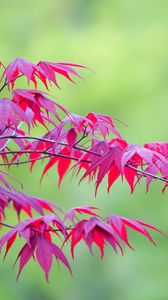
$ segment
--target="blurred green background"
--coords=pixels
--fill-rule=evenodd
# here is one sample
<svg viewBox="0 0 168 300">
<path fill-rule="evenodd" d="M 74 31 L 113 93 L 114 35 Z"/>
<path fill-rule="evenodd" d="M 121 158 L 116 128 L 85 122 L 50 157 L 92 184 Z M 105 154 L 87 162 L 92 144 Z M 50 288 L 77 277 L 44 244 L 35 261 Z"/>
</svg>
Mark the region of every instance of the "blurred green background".
<svg viewBox="0 0 168 300">
<path fill-rule="evenodd" d="M 120 127 L 122 135 L 130 142 L 139 144 L 151 141 L 167 141 L 168 83 L 168 2 L 164 0 L 157 1 L 153 0 L 103 0 L 52 0 L 44 1 L 36 0 L 22 1 L 7 0 L 0 3 L 0 18 L 1 22 L 0 37 L 0 59 L 7 65 L 14 57 L 19 56 L 31 61 L 36 62 L 40 60 L 57 61 L 71 61 L 89 66 L 94 72 L 86 71 L 80 72 L 85 78 L 85 82 L 79 80 L 76 86 L 62 80 L 62 90 L 51 89 L 60 102 L 73 112 L 84 114 L 91 111 L 112 115 L 122 120 L 128 124 L 129 128 Z M 73 278 L 62 265 L 59 271 L 56 263 L 53 264 L 49 284 L 45 283 L 43 274 L 38 265 L 33 262 L 26 266 L 18 283 L 15 282 L 17 267 L 12 271 L 12 266 L 18 251 L 19 243 L 10 254 L 4 264 L 1 257 L 0 278 L 0 289 L 1 299 L 25 300 L 29 299 L 54 300 L 90 300 L 94 299 L 117 300 L 168 300 L 168 240 L 158 234 L 152 234 L 157 243 L 156 248 L 135 233 L 131 233 L 130 238 L 137 251 L 127 250 L 124 257 L 116 256 L 111 249 L 107 248 L 105 257 L 102 262 L 96 249 L 95 254 L 92 258 L 83 244 L 77 248 L 75 262 L 70 260 L 73 270 Z M 39 163 L 35 168 L 33 174 L 29 174 L 27 166 L 12 169 L 12 173 L 24 182 L 26 192 L 50 199 L 65 209 L 78 205 L 88 204 L 97 206 L 108 212 L 120 214 L 124 216 L 136 218 L 152 224 L 168 232 L 168 201 L 167 192 L 163 195 L 161 191 L 163 185 L 159 182 L 153 182 L 149 193 L 145 194 L 145 183 L 137 187 L 135 193 L 131 196 L 128 186 L 118 181 L 107 195 L 106 184 L 102 185 L 96 198 L 94 198 L 94 184 L 88 185 L 87 180 L 78 187 L 78 179 L 72 179 L 69 173 L 58 192 L 56 168 L 52 170 L 45 178 L 40 187 L 39 181 L 42 167 Z M 9 215 L 10 224 L 14 223 L 13 213 Z"/>
</svg>

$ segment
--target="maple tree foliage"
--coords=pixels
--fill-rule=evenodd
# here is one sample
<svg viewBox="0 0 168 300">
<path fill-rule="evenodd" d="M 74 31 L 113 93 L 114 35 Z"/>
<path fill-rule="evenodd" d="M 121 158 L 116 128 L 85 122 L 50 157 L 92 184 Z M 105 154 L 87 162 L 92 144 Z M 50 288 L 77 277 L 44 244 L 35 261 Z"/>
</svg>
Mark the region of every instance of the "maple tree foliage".
<svg viewBox="0 0 168 300">
<path fill-rule="evenodd" d="M 61 76 L 74 84 L 77 78 L 82 78 L 80 71 L 87 68 L 82 65 L 71 63 L 41 61 L 35 64 L 20 58 L 16 58 L 6 66 L 0 61 L 0 70 L 2 74 L 0 81 L 0 93 L 7 87 L 11 94 L 10 98 L 0 98 L 0 155 L 1 159 L 0 166 L 8 168 L 8 172 L 0 169 L 0 219 L 1 229 L 5 227 L 9 230 L 0 237 L 0 248 L 4 253 L 4 259 L 19 236 L 25 243 L 18 254 L 15 262 L 19 261 L 18 279 L 23 269 L 31 258 L 37 261 L 44 272 L 47 282 L 53 259 L 54 258 L 72 273 L 69 261 L 64 252 L 65 244 L 69 247 L 73 259 L 75 258 L 74 251 L 78 243 L 83 241 L 93 255 L 93 243 L 99 248 L 101 257 L 104 257 L 105 245 L 111 246 L 114 252 L 124 254 L 126 247 L 133 249 L 128 237 L 128 229 L 131 229 L 145 236 L 150 242 L 155 243 L 149 231 L 153 230 L 163 234 L 163 232 L 151 225 L 135 219 L 131 219 L 113 214 L 104 217 L 98 208 L 91 206 L 83 206 L 71 208 L 65 213 L 54 203 L 23 192 L 21 187 L 19 191 L 11 184 L 10 179 L 18 180 L 11 175 L 9 171 L 13 165 L 29 164 L 31 173 L 38 161 L 43 161 L 44 167 L 41 177 L 41 182 L 49 170 L 56 165 L 59 178 L 58 183 L 59 188 L 66 173 L 71 169 L 73 176 L 79 176 L 79 183 L 86 179 L 95 182 L 95 195 L 105 176 L 108 183 L 107 189 L 108 193 L 118 177 L 127 182 L 132 193 L 144 177 L 146 181 L 146 191 L 148 191 L 152 181 L 156 179 L 163 182 L 163 193 L 168 186 L 168 143 L 155 142 L 142 145 L 130 144 L 123 138 L 117 128 L 117 124 L 122 122 L 114 117 L 98 113 L 91 112 L 84 116 L 72 113 L 56 101 L 54 97 L 50 95 L 49 88 L 52 84 L 59 88 L 59 77 Z M 5 222 L 8 209 L 13 209 L 18 217 L 18 223 L 14 226 Z M 33 83 L 34 89 L 15 89 L 15 83 L 19 81 L 20 77 L 26 78 L 28 84 Z M 45 130 L 45 134 L 38 136 L 32 135 L 32 129 L 41 125 Z M 46 92 L 37 89 L 40 82 L 45 86 Z M 27 214 L 28 219 L 22 220 L 22 211 Z M 33 210 L 39 214 L 38 218 L 33 216 Z"/>
</svg>

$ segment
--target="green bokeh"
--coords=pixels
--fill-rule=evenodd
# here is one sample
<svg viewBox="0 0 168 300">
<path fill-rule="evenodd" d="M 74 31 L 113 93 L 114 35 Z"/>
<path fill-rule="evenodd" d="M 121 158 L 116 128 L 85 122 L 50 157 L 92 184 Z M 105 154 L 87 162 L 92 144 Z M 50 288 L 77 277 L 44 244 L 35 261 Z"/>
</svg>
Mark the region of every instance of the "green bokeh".
<svg viewBox="0 0 168 300">
<path fill-rule="evenodd" d="M 139 144 L 151 141 L 167 141 L 168 57 L 168 1 L 144 0 L 139 1 L 133 0 L 70 0 L 64 1 L 53 0 L 43 1 L 37 0 L 21 1 L 7 0 L 0 3 L 0 18 L 1 22 L 0 37 L 0 59 L 7 65 L 14 57 L 19 56 L 31 61 L 36 62 L 41 59 L 51 61 L 71 61 L 89 66 L 94 72 L 82 71 L 85 81 L 78 80 L 78 85 L 73 85 L 63 80 L 61 92 L 52 87 L 52 92 L 63 105 L 73 112 L 83 114 L 92 111 L 113 115 L 127 123 L 129 128 L 120 127 L 123 137 L 130 142 Z M 19 248 L 19 243 L 9 255 L 5 263 L 1 263 L 0 273 L 1 277 L 0 283 L 1 299 L 25 300 L 29 299 L 54 300 L 60 299 L 67 300 L 90 300 L 94 299 L 117 300 L 168 300 L 168 261 L 167 257 L 168 247 L 167 239 L 157 234 L 153 235 L 158 244 L 156 248 L 149 244 L 144 238 L 132 233 L 131 238 L 137 252 L 127 250 L 125 257 L 117 256 L 108 247 L 104 261 L 99 260 L 99 255 L 95 248 L 95 256 L 91 257 L 84 245 L 79 246 L 76 252 L 76 260 L 71 262 L 73 269 L 73 278 L 63 266 L 58 270 L 56 262 L 53 265 L 49 284 L 45 283 L 43 274 L 37 264 L 32 262 L 25 268 L 19 282 L 15 282 L 17 267 L 12 271 L 12 266 Z M 78 205 L 90 204 L 100 207 L 106 211 L 140 219 L 153 224 L 168 232 L 167 220 L 168 212 L 168 201 L 167 192 L 163 195 L 161 191 L 163 185 L 159 182 L 153 182 L 149 194 L 145 194 L 145 184 L 141 183 L 137 188 L 134 195 L 130 195 L 128 186 L 119 182 L 112 188 L 110 194 L 107 194 L 106 185 L 102 185 L 96 198 L 94 198 L 94 184 L 88 185 L 86 181 L 79 186 L 77 180 L 68 175 L 62 185 L 61 190 L 57 190 L 57 178 L 56 169 L 52 170 L 45 178 L 41 187 L 39 181 L 42 167 L 40 163 L 35 168 L 33 174 L 29 174 L 27 166 L 12 169 L 13 174 L 24 182 L 26 192 L 50 199 L 65 209 Z M 12 213 L 9 218 L 11 223 L 16 222 Z"/>
</svg>

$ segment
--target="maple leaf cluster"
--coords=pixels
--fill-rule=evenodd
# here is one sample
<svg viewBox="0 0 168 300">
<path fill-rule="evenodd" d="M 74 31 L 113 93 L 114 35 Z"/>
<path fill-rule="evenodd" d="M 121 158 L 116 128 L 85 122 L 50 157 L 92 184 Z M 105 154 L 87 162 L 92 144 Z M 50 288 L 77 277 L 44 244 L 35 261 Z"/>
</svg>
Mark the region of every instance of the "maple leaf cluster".
<svg viewBox="0 0 168 300">
<path fill-rule="evenodd" d="M 58 78 L 62 77 L 73 83 L 75 78 L 83 78 L 77 70 L 88 69 L 82 65 L 70 63 L 60 63 L 41 61 L 35 64 L 20 58 L 15 58 L 6 68 L 1 61 L 0 68 L 2 75 L 0 81 L 0 94 L 6 86 L 11 94 L 11 98 L 0 98 L 0 148 L 1 166 L 10 168 L 14 165 L 29 164 L 31 172 L 39 161 L 43 161 L 44 167 L 41 177 L 41 182 L 50 169 L 56 166 L 59 179 L 58 184 L 59 188 L 66 173 L 71 169 L 73 175 L 80 176 L 79 182 L 87 178 L 89 182 L 95 180 L 95 195 L 105 176 L 108 183 L 107 189 L 108 193 L 118 177 L 127 182 L 132 193 L 139 183 L 145 178 L 146 182 L 146 191 L 148 191 L 152 180 L 156 179 L 164 182 L 163 193 L 168 186 L 168 143 L 155 142 L 142 145 L 128 143 L 122 136 L 116 127 L 118 123 L 126 125 L 114 117 L 98 113 L 90 112 L 83 116 L 70 112 L 60 104 L 56 102 L 55 98 L 49 94 L 49 87 L 53 84 L 59 89 Z M 0 220 L 1 228 L 5 227 L 10 230 L 0 238 L 0 249 L 6 246 L 5 257 L 18 236 L 26 242 L 15 259 L 20 263 L 17 279 L 22 270 L 31 258 L 37 261 L 44 272 L 47 282 L 52 263 L 53 257 L 59 262 L 63 264 L 72 272 L 69 261 L 64 253 L 64 247 L 70 245 L 71 254 L 74 259 L 74 249 L 78 243 L 84 241 L 92 255 L 94 243 L 99 249 L 103 258 L 106 245 L 110 245 L 114 251 L 124 253 L 126 247 L 133 248 L 128 238 L 128 227 L 143 235 L 151 242 L 155 244 L 148 230 L 154 230 L 162 233 L 159 229 L 144 222 L 115 215 L 103 217 L 98 213 L 97 207 L 83 206 L 69 209 L 66 214 L 54 203 L 23 192 L 15 189 L 8 179 L 14 178 L 8 173 L 0 169 Z M 5 223 L 7 212 L 11 207 L 17 212 L 18 222 L 15 226 Z M 32 84 L 34 89 L 15 89 L 15 84 L 21 77 L 26 78 L 28 84 Z M 32 135 L 32 129 L 41 125 L 45 130 L 45 134 L 38 136 Z M 27 220 L 21 220 L 22 211 L 29 215 Z M 46 92 L 37 89 L 41 82 L 47 90 Z M 37 212 L 41 216 L 33 218 L 33 211 Z"/>
</svg>

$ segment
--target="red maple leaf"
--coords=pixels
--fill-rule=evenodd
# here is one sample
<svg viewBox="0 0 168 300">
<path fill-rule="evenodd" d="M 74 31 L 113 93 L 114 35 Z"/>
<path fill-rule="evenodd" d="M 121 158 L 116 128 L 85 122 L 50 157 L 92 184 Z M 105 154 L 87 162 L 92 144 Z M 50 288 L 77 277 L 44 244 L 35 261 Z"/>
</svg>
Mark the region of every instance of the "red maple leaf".
<svg viewBox="0 0 168 300">
<path fill-rule="evenodd" d="M 1 81 L 4 77 L 8 84 L 8 88 L 10 89 L 10 87 L 13 89 L 18 76 L 23 75 L 27 78 L 29 84 L 32 81 L 36 89 L 37 87 L 37 81 L 38 79 L 42 81 L 46 88 L 48 89 L 47 82 L 48 79 L 50 83 L 51 81 L 56 85 L 58 86 L 57 82 L 55 78 L 55 74 L 60 74 L 65 77 L 69 80 L 73 81 L 70 76 L 69 74 L 71 74 L 75 76 L 82 77 L 72 68 L 75 67 L 83 68 L 85 67 L 77 64 L 61 63 L 53 63 L 40 61 L 38 64 L 34 64 L 22 58 L 17 57 L 6 67 L 3 73 Z"/>
<path fill-rule="evenodd" d="M 151 242 L 155 245 L 156 245 L 154 241 L 149 233 L 146 229 L 147 228 L 157 231 L 162 234 L 164 233 L 155 227 L 151 225 L 138 220 L 130 219 L 119 216 L 112 214 L 114 215 L 111 215 L 106 219 L 108 224 L 110 224 L 114 230 L 121 240 L 125 243 L 132 249 L 133 249 L 128 240 L 128 238 L 127 227 L 128 227 L 140 233 L 146 237 Z"/>
<path fill-rule="evenodd" d="M 60 218 L 52 213 L 52 215 L 44 216 L 36 218 L 32 218 L 23 222 L 18 223 L 15 227 L 1 238 L 0 243 L 0 250 L 6 243 L 6 248 L 5 257 L 12 246 L 17 236 L 18 235 L 23 237 L 26 241 L 26 243 L 20 251 L 16 260 L 20 259 L 20 265 L 17 278 L 18 279 L 20 275 L 22 270 L 29 260 L 36 255 L 37 261 L 43 270 L 45 274 L 46 280 L 48 281 L 49 272 L 51 268 L 52 262 L 52 256 L 54 255 L 56 259 L 62 263 L 72 272 L 68 261 L 62 250 L 55 244 L 52 241 L 50 232 L 52 232 L 58 236 L 59 236 L 58 231 L 66 237 L 66 230 L 65 226 Z"/>
<path fill-rule="evenodd" d="M 76 207 L 69 209 L 67 213 L 65 215 L 64 220 L 65 222 L 68 218 L 73 224 L 75 221 L 76 217 L 76 213 L 81 214 L 87 214 L 93 216 L 98 216 L 96 217 L 100 216 L 93 211 L 98 209 L 97 208 L 92 206 L 79 206 L 81 207 Z"/>
<path fill-rule="evenodd" d="M 109 243 L 112 247 L 115 252 L 117 253 L 117 248 L 118 246 L 123 254 L 123 250 L 121 245 L 119 241 L 116 237 L 115 231 L 106 223 L 102 221 L 95 217 L 93 217 L 88 220 L 83 220 L 77 223 L 68 235 L 66 241 L 70 239 L 71 241 L 71 252 L 73 259 L 74 257 L 74 249 L 77 244 L 82 240 L 85 242 L 89 249 L 92 255 L 92 246 L 94 242 L 98 247 L 99 248 L 101 253 L 101 257 L 105 256 L 104 255 L 104 249 L 105 243 Z"/>
</svg>

